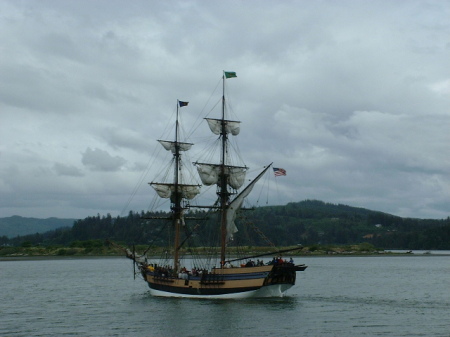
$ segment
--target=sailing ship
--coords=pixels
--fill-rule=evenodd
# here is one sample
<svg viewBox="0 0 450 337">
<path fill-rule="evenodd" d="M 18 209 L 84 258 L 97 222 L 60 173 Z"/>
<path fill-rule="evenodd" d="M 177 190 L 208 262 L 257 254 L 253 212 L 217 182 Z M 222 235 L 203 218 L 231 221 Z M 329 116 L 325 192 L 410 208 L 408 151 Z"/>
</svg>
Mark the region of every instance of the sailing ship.
<svg viewBox="0 0 450 337">
<path fill-rule="evenodd" d="M 184 155 L 194 144 L 180 140 L 179 109 L 188 105 L 188 102 L 177 101 L 174 140 L 158 140 L 163 147 L 172 154 L 172 178 L 170 182 L 150 182 L 159 197 L 170 201 L 170 210 L 168 218 L 156 221 L 169 220 L 168 228 L 171 234 L 166 239 L 172 243 L 159 260 L 148 258 L 148 251 L 139 256 L 135 251 L 127 250 L 127 256 L 133 260 L 143 278 L 148 285 L 151 295 L 169 297 L 211 298 L 240 298 L 281 296 L 296 283 L 296 272 L 305 270 L 307 266 L 303 264 L 297 265 L 292 261 L 284 261 L 281 257 L 282 251 L 276 250 L 268 253 L 276 256 L 272 261 L 265 263 L 257 259 L 268 254 L 237 257 L 238 250 L 233 245 L 238 229 L 235 223 L 236 213 L 242 206 L 244 200 L 251 192 L 255 185 L 271 166 L 267 165 L 252 181 L 245 186 L 247 166 L 234 164 L 231 159 L 230 136 L 237 136 L 240 131 L 240 122 L 228 119 L 225 87 L 227 79 L 237 77 L 235 72 L 222 72 L 222 94 L 218 104 L 222 114 L 217 118 L 205 118 L 219 145 L 218 157 L 215 163 L 196 161 L 192 164 L 197 170 L 202 184 L 187 182 L 183 173 L 186 166 L 182 160 Z M 199 221 L 205 218 L 209 220 L 210 225 L 218 234 L 218 243 L 214 244 L 212 239 L 200 248 L 194 249 L 186 248 L 189 241 L 196 239 L 205 231 Z M 199 194 L 202 185 L 216 187 L 216 202 L 211 206 L 194 206 L 193 201 Z M 194 207 L 209 211 L 205 212 L 193 212 Z M 194 252 L 200 253 L 201 257 L 193 257 Z M 188 254 L 189 260 L 184 260 L 184 254 Z M 302 248 L 297 247 L 289 250 L 297 250 Z M 154 219 L 158 217 L 148 217 Z"/>
</svg>

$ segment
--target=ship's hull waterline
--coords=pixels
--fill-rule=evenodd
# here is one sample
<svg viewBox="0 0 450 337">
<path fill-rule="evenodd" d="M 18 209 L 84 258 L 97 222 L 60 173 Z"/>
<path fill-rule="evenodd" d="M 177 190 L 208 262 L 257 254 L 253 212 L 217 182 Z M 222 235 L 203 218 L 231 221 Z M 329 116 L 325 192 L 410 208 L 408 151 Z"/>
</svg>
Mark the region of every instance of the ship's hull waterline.
<svg viewBox="0 0 450 337">
<path fill-rule="evenodd" d="M 296 275 L 295 271 L 304 270 L 307 266 L 296 266 L 292 264 L 287 264 L 283 266 L 265 266 L 241 268 L 221 269 L 214 270 L 210 273 L 203 274 L 195 276 L 187 275 L 183 278 L 162 276 L 144 269 L 142 273 L 149 286 L 151 295 L 163 297 L 199 298 L 224 299 L 233 299 L 257 297 L 280 297 L 284 296 L 285 292 L 295 284 Z"/>
<path fill-rule="evenodd" d="M 276 285 L 264 286 L 256 290 L 252 290 L 235 293 L 215 294 L 207 295 L 189 294 L 185 294 L 169 292 L 152 289 L 150 285 L 150 293 L 152 296 L 165 297 L 191 298 L 214 299 L 239 299 L 252 298 L 275 297 L 284 297 L 287 290 L 293 286 L 292 284 L 278 284 Z"/>
</svg>

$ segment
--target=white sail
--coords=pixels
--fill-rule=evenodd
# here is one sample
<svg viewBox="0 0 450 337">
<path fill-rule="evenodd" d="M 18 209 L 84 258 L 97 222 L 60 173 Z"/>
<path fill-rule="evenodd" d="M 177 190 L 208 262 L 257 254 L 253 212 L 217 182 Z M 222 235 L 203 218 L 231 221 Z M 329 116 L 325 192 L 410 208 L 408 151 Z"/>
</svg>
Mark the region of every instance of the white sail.
<svg viewBox="0 0 450 337">
<path fill-rule="evenodd" d="M 150 184 L 161 198 L 170 198 L 175 191 L 175 184 L 154 183 L 150 183 Z M 192 199 L 200 193 L 200 187 L 197 185 L 189 185 L 179 184 L 178 187 L 181 194 L 182 198 L 187 199 Z"/>
<path fill-rule="evenodd" d="M 217 165 L 207 164 L 196 164 L 197 170 L 203 184 L 207 186 L 209 186 L 217 183 L 218 182 L 219 172 L 219 168 Z"/>
<path fill-rule="evenodd" d="M 271 166 L 269 165 L 239 194 L 233 200 L 228 206 L 226 212 L 227 225 L 226 223 L 227 231 L 227 236 L 226 238 L 227 242 L 233 238 L 233 236 L 238 230 L 235 224 L 236 213 L 241 207 L 244 200 L 251 192 L 253 188 L 256 183 L 264 174 L 268 169 Z"/>
<path fill-rule="evenodd" d="M 228 183 L 232 188 L 237 189 L 238 189 L 244 185 L 246 173 L 246 168 L 240 167 L 229 167 L 229 173 L 228 171 L 229 176 Z"/>
<path fill-rule="evenodd" d="M 150 183 L 150 184 L 155 190 L 159 196 L 159 197 L 164 198 L 170 198 L 171 194 L 171 190 L 169 185 L 163 184 Z"/>
<path fill-rule="evenodd" d="M 184 185 L 182 190 L 183 192 L 183 197 L 190 200 L 191 199 L 192 199 L 197 195 L 200 193 L 200 187 L 197 185 Z"/>
<path fill-rule="evenodd" d="M 180 151 L 187 151 L 191 148 L 193 144 L 191 143 L 176 142 L 170 141 L 158 140 L 158 142 L 168 151 L 172 151 L 170 152 L 175 153 L 175 148 L 177 143 Z"/>
<path fill-rule="evenodd" d="M 240 131 L 240 122 L 238 121 L 232 121 L 224 120 L 225 126 L 225 130 L 227 134 L 231 133 L 234 136 L 238 135 Z M 222 120 L 219 119 L 205 118 L 207 121 L 211 131 L 215 134 L 218 135 L 221 133 L 222 129 Z"/>
<path fill-rule="evenodd" d="M 197 169 L 202 182 L 204 185 L 209 186 L 218 183 L 220 174 L 221 166 L 217 164 L 204 164 L 196 163 Z M 227 183 L 234 189 L 238 189 L 244 185 L 247 167 L 229 166 L 225 166 L 224 170 L 228 177 Z"/>
</svg>

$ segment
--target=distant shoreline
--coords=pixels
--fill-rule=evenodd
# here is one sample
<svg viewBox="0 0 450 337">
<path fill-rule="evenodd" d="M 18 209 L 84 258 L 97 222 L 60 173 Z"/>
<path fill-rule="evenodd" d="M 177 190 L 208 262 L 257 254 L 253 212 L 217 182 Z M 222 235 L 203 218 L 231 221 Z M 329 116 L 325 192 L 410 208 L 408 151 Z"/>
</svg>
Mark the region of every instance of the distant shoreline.
<svg viewBox="0 0 450 337">
<path fill-rule="evenodd" d="M 88 255 L 64 256 L 50 255 L 43 255 L 41 256 L 0 256 L 0 262 L 13 261 L 21 260 L 22 261 L 48 260 L 70 260 L 91 259 L 111 259 L 125 257 L 121 255 L 98 255 L 94 256 Z"/>
<path fill-rule="evenodd" d="M 438 251 L 440 250 L 426 251 L 405 251 L 387 250 L 385 251 L 373 252 L 369 253 L 353 252 L 336 253 L 316 252 L 313 254 L 305 254 L 291 255 L 297 259 L 306 258 L 339 257 L 381 257 L 385 256 L 390 257 L 407 256 L 412 257 L 427 256 L 431 257 L 442 256 L 450 256 L 450 251 L 446 250 Z M 15 261 L 25 261 L 48 260 L 69 260 L 92 259 L 107 259 L 126 258 L 126 256 L 121 254 L 113 255 L 110 254 L 106 255 L 30 255 L 0 256 L 0 262 Z M 150 255 L 149 258 L 153 258 Z M 188 255 L 186 258 L 190 258 Z"/>
</svg>

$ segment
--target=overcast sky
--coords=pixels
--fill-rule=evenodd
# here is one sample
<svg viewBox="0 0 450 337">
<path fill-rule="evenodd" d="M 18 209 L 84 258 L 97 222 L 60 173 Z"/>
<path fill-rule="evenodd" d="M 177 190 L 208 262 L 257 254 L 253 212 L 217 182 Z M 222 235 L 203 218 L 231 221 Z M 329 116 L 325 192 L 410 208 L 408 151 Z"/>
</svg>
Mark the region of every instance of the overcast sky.
<svg viewBox="0 0 450 337">
<path fill-rule="evenodd" d="M 241 151 L 249 166 L 261 166 L 271 162 L 287 171 L 287 176 L 276 178 L 269 204 L 284 204 L 311 198 L 371 209 L 405 217 L 447 218 L 450 214 L 450 1 L 363 1 L 238 1 L 0 0 L 0 217 L 12 216 L 82 218 L 98 214 L 146 210 L 154 191 L 145 183 L 152 181 L 156 168 L 146 170 L 169 117 L 173 115 L 177 99 L 191 102 L 182 112 L 197 117 L 220 79 L 223 70 L 235 71 L 238 77 L 227 82 L 233 101 L 233 110 L 241 121 Z M 140 180 L 144 182 L 130 203 L 129 199 Z"/>
</svg>

